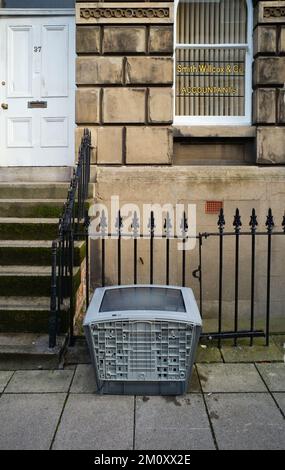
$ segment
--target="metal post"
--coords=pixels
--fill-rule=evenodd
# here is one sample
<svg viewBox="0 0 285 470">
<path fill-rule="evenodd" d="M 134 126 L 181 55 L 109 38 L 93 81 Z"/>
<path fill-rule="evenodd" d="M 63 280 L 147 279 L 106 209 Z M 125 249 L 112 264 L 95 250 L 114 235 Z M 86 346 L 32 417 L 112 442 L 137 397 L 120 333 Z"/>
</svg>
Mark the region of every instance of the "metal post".
<svg viewBox="0 0 285 470">
<path fill-rule="evenodd" d="M 153 282 L 153 269 L 154 251 L 154 230 L 155 226 L 154 217 L 154 213 L 155 212 L 151 211 L 150 218 L 150 222 L 149 226 L 150 230 L 150 283 L 152 286 Z"/>
<path fill-rule="evenodd" d="M 199 234 L 199 286 L 200 304 L 200 314 L 203 319 L 203 281 L 202 262 L 202 245 L 203 241 L 202 238 L 202 234 Z"/>
<path fill-rule="evenodd" d="M 253 209 L 249 224 L 251 228 L 251 311 L 250 328 L 252 333 L 254 330 L 255 302 L 255 266 L 256 244 L 256 228 L 258 225 L 255 209 Z M 253 346 L 253 341 L 254 337 L 252 335 L 250 338 L 250 346 Z"/>
<path fill-rule="evenodd" d="M 272 233 L 274 226 L 274 221 L 271 208 L 269 209 L 266 222 L 268 236 L 267 259 L 267 290 L 266 313 L 266 329 L 265 333 L 266 339 L 266 346 L 269 346 L 270 338 L 269 340 L 270 328 L 270 318 L 271 296 L 271 259 L 272 237 Z"/>
<path fill-rule="evenodd" d="M 137 214 L 137 213 L 135 210 L 132 222 L 131 227 L 133 231 L 134 245 L 134 252 L 133 256 L 134 270 L 134 284 L 137 284 L 137 240 L 139 233 L 139 220 Z"/>
<path fill-rule="evenodd" d="M 53 348 L 56 346 L 57 324 L 57 278 L 56 274 L 57 266 L 57 243 L 54 241 L 52 244 L 52 261 L 51 284 L 51 297 L 50 306 L 49 329 L 49 348 Z"/>
<path fill-rule="evenodd" d="M 234 321 L 234 332 L 237 333 L 238 331 L 238 324 L 239 302 L 239 249 L 240 227 L 242 226 L 241 219 L 239 211 L 239 209 L 236 209 L 236 211 L 233 224 L 235 228 L 235 298 Z M 234 340 L 234 346 L 237 346 L 237 337 L 235 337 Z"/>
<path fill-rule="evenodd" d="M 85 214 L 84 226 L 85 230 L 85 236 L 86 254 L 85 258 L 86 268 L 85 274 L 86 292 L 86 311 L 89 305 L 89 232 L 90 218 L 88 214 L 88 211 L 86 211 Z"/>
<path fill-rule="evenodd" d="M 171 221 L 170 217 L 169 212 L 167 212 L 165 221 L 164 222 L 164 226 L 166 242 L 166 285 L 169 285 L 169 280 L 170 262 L 170 237 L 172 225 L 171 226 Z"/>
<path fill-rule="evenodd" d="M 119 209 L 118 214 L 117 224 L 118 234 L 118 285 L 121 285 L 121 234 L 122 222 L 121 213 Z"/>
<path fill-rule="evenodd" d="M 186 281 L 186 249 L 185 251 L 186 236 L 188 228 L 188 224 L 186 216 L 186 214 L 184 211 L 181 225 L 181 227 L 183 236 L 183 240 L 182 261 L 182 286 L 185 287 Z"/>
<path fill-rule="evenodd" d="M 74 310 L 75 306 L 74 301 L 74 287 L 73 278 L 74 256 L 74 247 L 73 232 L 71 229 L 68 234 L 68 238 L 69 264 L 69 281 L 67 278 L 66 282 L 69 291 L 68 294 L 70 300 L 70 304 L 69 306 L 70 310 L 69 315 L 69 333 L 70 335 L 69 340 L 69 344 L 70 346 L 74 346 Z"/>
<path fill-rule="evenodd" d="M 219 235 L 219 300 L 218 323 L 218 332 L 220 336 L 222 329 L 222 314 L 223 282 L 223 236 L 225 223 L 224 212 L 223 208 L 221 208 L 218 221 Z M 218 344 L 219 349 L 221 346 L 221 338 L 219 335 Z"/>
</svg>

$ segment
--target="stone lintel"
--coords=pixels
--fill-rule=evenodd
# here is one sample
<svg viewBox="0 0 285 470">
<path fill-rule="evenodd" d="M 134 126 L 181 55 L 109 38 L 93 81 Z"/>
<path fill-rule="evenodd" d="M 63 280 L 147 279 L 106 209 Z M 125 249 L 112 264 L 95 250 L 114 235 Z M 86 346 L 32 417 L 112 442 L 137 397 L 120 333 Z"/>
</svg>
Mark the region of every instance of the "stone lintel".
<svg viewBox="0 0 285 470">
<path fill-rule="evenodd" d="M 173 23 L 173 3 L 169 2 L 139 3 L 134 3 L 128 4 L 125 2 L 110 3 L 95 2 L 91 3 L 77 3 L 76 8 L 76 24 L 126 24 Z"/>
<path fill-rule="evenodd" d="M 285 23 L 285 1 L 262 1 L 258 3 L 256 12 L 255 23 Z"/>
</svg>

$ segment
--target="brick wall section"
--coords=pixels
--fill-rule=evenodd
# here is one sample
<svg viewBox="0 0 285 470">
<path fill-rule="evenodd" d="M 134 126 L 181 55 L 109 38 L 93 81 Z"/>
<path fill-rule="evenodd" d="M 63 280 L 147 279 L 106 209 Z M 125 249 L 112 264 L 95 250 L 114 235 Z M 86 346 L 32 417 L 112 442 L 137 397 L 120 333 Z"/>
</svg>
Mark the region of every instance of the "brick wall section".
<svg viewBox="0 0 285 470">
<path fill-rule="evenodd" d="M 92 157 L 93 163 L 107 165 L 170 164 L 172 157 L 172 134 L 171 125 L 173 118 L 172 104 L 173 64 L 173 2 L 116 2 L 88 3 L 78 1 L 76 17 L 77 27 L 77 62 L 76 75 L 77 89 L 76 106 L 77 138 L 78 140 L 85 124 L 91 129 L 95 149 Z"/>
<path fill-rule="evenodd" d="M 257 162 L 263 164 L 285 163 L 285 127 L 281 127 L 285 125 L 285 96 L 284 92 L 285 76 L 285 1 L 256 1 L 254 15 L 254 50 L 253 83 L 254 90 L 253 95 L 253 120 L 257 127 Z"/>
</svg>

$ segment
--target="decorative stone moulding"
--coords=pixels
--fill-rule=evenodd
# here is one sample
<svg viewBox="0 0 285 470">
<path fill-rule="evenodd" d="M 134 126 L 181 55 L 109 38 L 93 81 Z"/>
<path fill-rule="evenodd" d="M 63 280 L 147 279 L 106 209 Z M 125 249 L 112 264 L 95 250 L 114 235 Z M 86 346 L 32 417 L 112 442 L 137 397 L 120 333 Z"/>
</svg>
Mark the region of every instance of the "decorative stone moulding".
<svg viewBox="0 0 285 470">
<path fill-rule="evenodd" d="M 137 23 L 173 23 L 173 3 L 132 3 L 130 7 L 126 7 L 126 3 L 81 3 L 76 5 L 76 20 L 77 24 L 94 24 Z"/>
<path fill-rule="evenodd" d="M 258 17 L 257 19 L 258 23 L 285 23 L 285 1 L 262 1 L 264 2 L 259 2 L 258 7 Z"/>
</svg>

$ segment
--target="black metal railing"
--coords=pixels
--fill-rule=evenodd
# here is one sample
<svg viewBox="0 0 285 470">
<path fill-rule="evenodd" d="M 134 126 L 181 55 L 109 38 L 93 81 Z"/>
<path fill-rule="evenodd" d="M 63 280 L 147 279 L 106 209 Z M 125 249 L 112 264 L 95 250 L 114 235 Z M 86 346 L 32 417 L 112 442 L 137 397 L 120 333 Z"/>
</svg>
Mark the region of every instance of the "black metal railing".
<svg viewBox="0 0 285 470">
<path fill-rule="evenodd" d="M 51 284 L 51 293 L 49 327 L 49 347 L 52 348 L 56 346 L 56 338 L 59 333 L 62 314 L 64 310 L 68 312 L 69 320 L 69 342 L 73 343 L 74 332 L 75 295 L 74 288 L 74 260 L 75 240 L 86 239 L 86 302 L 89 302 L 89 273 L 88 229 L 89 218 L 86 208 L 86 201 L 88 197 L 90 173 L 91 134 L 89 130 L 85 129 L 78 152 L 78 161 L 74 169 L 68 192 L 66 203 L 64 204 L 62 216 L 59 220 L 58 233 L 58 238 L 52 242 L 52 261 Z"/>
<path fill-rule="evenodd" d="M 193 288 L 193 283 L 189 281 L 188 270 L 199 283 L 198 288 L 200 311 L 203 318 L 205 298 L 204 291 L 204 279 L 207 273 L 204 264 L 204 255 L 207 245 L 206 241 L 210 239 L 218 239 L 214 251 L 207 251 L 212 271 L 214 264 L 218 266 L 217 274 L 218 278 L 215 300 L 217 301 L 217 331 L 203 331 L 203 336 L 213 339 L 217 339 L 220 348 L 222 340 L 232 338 L 236 347 L 239 338 L 248 338 L 251 346 L 255 337 L 265 337 L 265 344 L 269 345 L 271 308 L 272 272 L 272 237 L 285 237 L 285 215 L 281 223 L 279 231 L 274 229 L 275 225 L 271 209 L 268 210 L 265 222 L 265 230 L 257 230 L 258 224 L 256 212 L 253 208 L 249 222 L 249 230 L 242 230 L 242 223 L 239 208 L 235 212 L 233 220 L 233 230 L 225 230 L 226 226 L 224 212 L 221 208 L 217 224 L 218 230 L 213 232 L 204 232 L 191 237 L 188 232 L 188 222 L 184 212 L 180 225 L 181 235 L 171 235 L 171 226 L 170 217 L 167 212 L 164 222 L 163 233 L 157 234 L 155 230 L 156 223 L 153 211 L 150 214 L 147 234 L 140 233 L 139 218 L 134 211 L 131 229 L 124 232 L 124 220 L 119 210 L 115 226 L 115 233 L 109 233 L 106 214 L 103 210 L 100 217 L 99 230 L 97 234 L 92 234 L 92 238 L 98 238 L 100 247 L 97 243 L 96 269 L 97 273 L 97 285 L 105 286 L 108 278 L 108 284 L 115 284 L 122 285 L 124 277 L 122 271 L 123 266 L 128 267 L 128 284 L 130 279 L 129 266 L 133 257 L 133 271 L 132 280 L 134 284 L 138 284 L 140 261 L 138 250 L 139 240 L 148 239 L 149 272 L 143 283 L 155 283 L 156 277 L 160 278 L 158 284 L 170 285 L 171 269 L 179 265 L 181 270 L 180 280 L 174 282 L 183 286 L 187 286 L 186 277 L 188 277 L 188 286 Z M 257 269 L 256 265 L 257 255 L 257 239 L 265 240 L 266 264 L 264 276 L 266 280 L 264 288 L 266 293 L 264 326 L 261 330 L 255 328 L 256 318 L 255 303 L 256 297 Z M 241 247 L 241 239 L 249 252 L 246 262 L 249 262 L 249 304 L 246 310 L 250 328 L 240 329 L 240 297 L 241 259 L 244 254 Z M 233 305 L 233 330 L 224 327 L 225 314 L 224 309 L 224 288 L 225 280 L 233 283 L 233 294 L 231 298 Z M 171 249 L 171 240 L 179 240 L 184 244 L 191 238 L 196 238 L 197 244 L 195 257 L 192 251 L 182 250 L 174 255 Z M 233 274 L 230 279 L 225 279 L 225 240 L 233 240 L 231 251 L 233 255 Z M 116 277 L 106 275 L 106 261 L 116 263 Z M 116 238 L 116 246 L 114 254 L 114 245 L 111 257 L 107 257 L 106 245 L 108 240 Z M 158 255 L 155 248 L 157 243 L 163 243 L 165 270 L 162 274 L 161 253 L 161 248 Z M 126 250 L 126 260 L 122 253 L 122 245 L 126 238 L 133 245 Z M 195 269 L 190 268 L 194 258 L 196 263 Z M 159 270 L 155 271 L 159 257 Z M 102 266 L 98 275 L 98 265 Z M 213 260 L 217 254 L 217 263 Z M 115 273 L 112 266 L 111 272 Z M 174 256 L 174 262 L 170 262 Z M 284 249 L 279 252 L 284 253 Z"/>
</svg>

